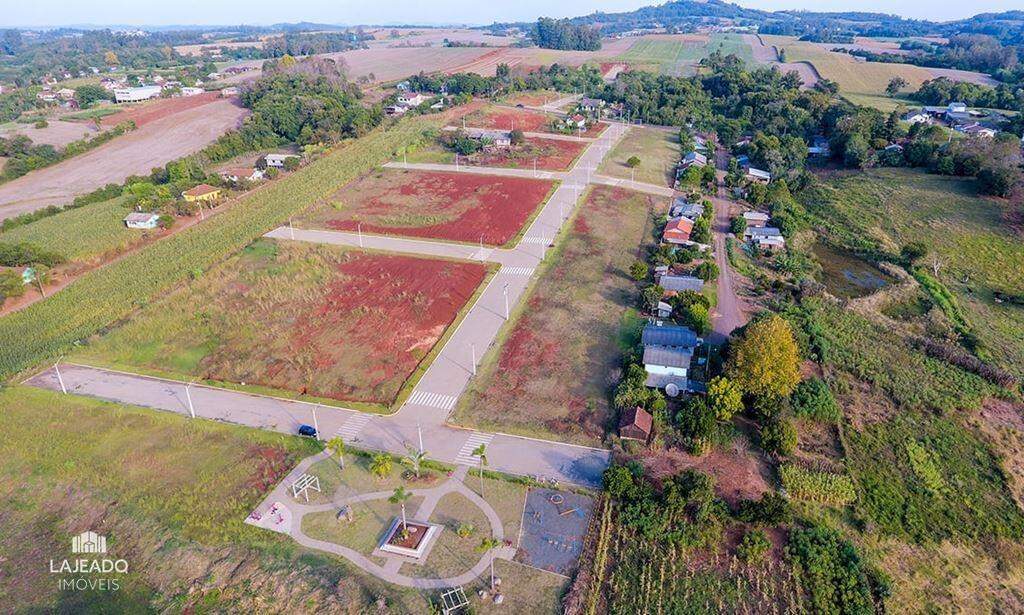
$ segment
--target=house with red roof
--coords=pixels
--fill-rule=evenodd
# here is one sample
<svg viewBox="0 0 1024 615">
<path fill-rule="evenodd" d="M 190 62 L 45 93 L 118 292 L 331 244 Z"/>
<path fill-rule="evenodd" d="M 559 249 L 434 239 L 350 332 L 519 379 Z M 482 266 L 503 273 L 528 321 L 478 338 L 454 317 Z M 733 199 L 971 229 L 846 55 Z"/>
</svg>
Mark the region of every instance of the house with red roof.
<svg viewBox="0 0 1024 615">
<path fill-rule="evenodd" d="M 666 243 L 687 245 L 692 243 L 690 236 L 693 230 L 694 223 L 691 219 L 684 217 L 679 217 L 668 221 L 664 230 L 662 240 Z"/>
</svg>

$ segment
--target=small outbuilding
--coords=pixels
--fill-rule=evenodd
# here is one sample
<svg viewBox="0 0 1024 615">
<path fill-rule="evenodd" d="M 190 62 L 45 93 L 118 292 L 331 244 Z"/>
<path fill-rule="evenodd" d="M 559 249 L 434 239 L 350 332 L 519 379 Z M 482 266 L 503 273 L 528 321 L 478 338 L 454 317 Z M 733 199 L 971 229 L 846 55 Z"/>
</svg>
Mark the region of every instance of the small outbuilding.
<svg viewBox="0 0 1024 615">
<path fill-rule="evenodd" d="M 619 424 L 619 435 L 621 439 L 641 441 L 646 443 L 650 438 L 653 428 L 653 419 L 652 415 L 641 407 L 637 407 L 623 411 Z"/>
<path fill-rule="evenodd" d="M 127 227 L 133 229 L 153 229 L 157 227 L 159 222 L 159 214 L 152 212 L 133 212 L 124 217 L 124 222 Z"/>
<path fill-rule="evenodd" d="M 769 219 L 769 215 L 765 213 L 756 211 L 747 211 L 742 214 L 748 228 L 761 228 L 765 227 Z"/>
</svg>

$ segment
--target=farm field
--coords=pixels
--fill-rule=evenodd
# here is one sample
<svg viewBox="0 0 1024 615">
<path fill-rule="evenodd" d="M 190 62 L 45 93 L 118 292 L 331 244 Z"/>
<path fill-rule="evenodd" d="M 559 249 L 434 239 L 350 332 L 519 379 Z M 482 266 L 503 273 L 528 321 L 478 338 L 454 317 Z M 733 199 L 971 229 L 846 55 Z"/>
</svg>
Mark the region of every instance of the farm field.
<svg viewBox="0 0 1024 615">
<path fill-rule="evenodd" d="M 526 137 L 523 145 L 508 149 L 496 149 L 481 152 L 468 156 L 459 155 L 459 163 L 478 166 L 561 171 L 567 171 L 587 146 L 586 142 Z M 420 162 L 454 164 L 454 153 L 438 143 L 417 149 L 404 159 L 408 162 Z"/>
<path fill-rule="evenodd" d="M 214 91 L 192 96 L 152 100 L 119 109 L 117 113 L 103 115 L 101 122 L 104 127 L 113 127 L 122 122 L 131 121 L 139 127 L 163 118 L 188 110 L 200 107 L 221 99 L 220 93 Z"/>
<path fill-rule="evenodd" d="M 170 161 L 195 152 L 215 140 L 226 131 L 237 126 L 248 112 L 226 98 L 215 101 L 148 122 L 138 128 L 103 145 L 57 164 L 33 171 L 24 176 L 0 185 L 0 218 L 11 217 L 51 205 L 64 205 L 79 196 L 109 183 L 122 183 L 129 175 L 147 175 L 155 167 L 163 166 Z"/>
<path fill-rule="evenodd" d="M 386 595 L 392 608 L 411 613 L 427 612 L 426 596 L 369 577 L 345 561 L 303 549 L 288 538 L 242 523 L 249 511 L 298 460 L 316 452 L 309 440 L 209 421 L 191 421 L 179 415 L 24 387 L 11 387 L 0 390 L 0 429 L 6 436 L 0 444 L 5 463 L 0 468 L 0 494 L 8 504 L 3 517 L 8 529 L 1 534 L 0 600 L 45 612 L 142 612 L 186 609 L 263 610 L 269 602 L 284 611 L 360 611 L 370 608 L 378 595 Z M 88 529 L 108 536 L 110 553 L 129 561 L 129 573 L 118 576 L 119 591 L 61 591 L 40 560 L 71 557 L 70 536 Z"/>
<path fill-rule="evenodd" d="M 80 361 L 128 370 L 277 390 L 315 398 L 389 406 L 469 302 L 488 274 L 485 265 L 365 252 L 261 239 L 197 280 L 140 310 L 126 324 L 92 340 L 76 355 Z"/>
<path fill-rule="evenodd" d="M 841 95 L 857 104 L 874 107 L 887 111 L 896 107 L 899 103 L 885 95 L 885 89 L 891 78 L 898 76 L 903 77 L 908 83 L 907 89 L 916 89 L 925 81 L 934 77 L 927 69 L 907 64 L 894 64 L 859 61 L 847 54 L 828 51 L 813 43 L 801 42 L 791 37 L 762 35 L 766 45 L 774 45 L 785 50 L 787 62 L 809 62 L 823 78 L 832 80 L 838 83 Z"/>
<path fill-rule="evenodd" d="M 680 158 L 679 140 L 676 132 L 650 128 L 633 126 L 626 135 L 604 159 L 597 171 L 600 174 L 627 179 L 633 177 L 636 181 L 663 186 L 672 186 L 674 179 L 674 169 Z M 633 155 L 640 159 L 640 165 L 631 169 L 626 163 Z"/>
<path fill-rule="evenodd" d="M 551 126 L 555 117 L 542 112 L 518 108 L 494 106 L 490 105 L 478 110 L 465 116 L 464 126 L 468 127 L 487 128 L 506 130 L 521 130 L 525 132 L 552 133 L 556 132 Z M 604 123 L 597 123 L 581 133 L 581 137 L 595 137 L 601 134 L 608 125 Z"/>
<path fill-rule="evenodd" d="M 667 75 L 684 76 L 695 74 L 697 66 L 701 59 L 717 50 L 724 55 L 734 54 L 749 64 L 753 62 L 753 55 L 749 46 L 739 35 L 717 33 L 710 36 L 702 35 L 653 35 L 641 37 L 627 50 L 614 58 L 640 68 Z"/>
<path fill-rule="evenodd" d="M 854 248 L 874 245 L 889 253 L 898 253 L 901 246 L 911 241 L 923 241 L 942 262 L 939 278 L 952 290 L 981 342 L 998 364 L 1020 377 L 1024 374 L 1024 311 L 1010 303 L 995 303 L 993 292 L 998 291 L 1016 294 L 1024 293 L 1024 241 L 1008 227 L 1003 217 L 1006 204 L 1000 200 L 978 197 L 972 180 L 932 175 L 918 170 L 874 170 L 829 182 L 806 200 L 812 214 L 823 221 L 826 234 L 839 245 Z"/>
<path fill-rule="evenodd" d="M 370 49 L 359 49 L 323 55 L 323 57 L 344 61 L 350 79 L 373 76 L 372 82 L 384 82 L 405 78 L 420 72 L 452 71 L 481 57 L 495 49 L 476 47 L 457 48 L 453 47 L 375 47 Z"/>
<path fill-rule="evenodd" d="M 353 231 L 360 228 L 364 232 L 446 240 L 502 246 L 513 242 L 523 231 L 527 223 L 553 191 L 554 182 L 547 180 L 450 172 L 432 172 L 389 169 L 378 169 L 343 187 L 327 202 L 321 203 L 295 220 L 298 225 Z"/>
<path fill-rule="evenodd" d="M 640 318 L 633 310 L 635 284 L 626 272 L 648 234 L 653 197 L 616 188 L 595 186 L 577 213 L 569 232 L 561 242 L 526 300 L 514 316 L 511 327 L 498 334 L 501 342 L 490 349 L 451 418 L 455 423 L 477 429 L 489 429 L 591 445 L 601 445 L 611 410 L 607 402 L 608 374 L 618 366 L 629 332 Z"/>
<path fill-rule="evenodd" d="M 123 218 L 132 210 L 126 206 L 128 199 L 123 196 L 106 201 L 68 210 L 0 233 L 0 244 L 32 243 L 50 252 L 55 252 L 72 262 L 83 262 L 124 249 L 148 235 L 156 234 L 160 231 L 144 231 L 129 229 L 123 224 Z"/>
<path fill-rule="evenodd" d="M 34 144 L 40 144 L 51 145 L 59 149 L 74 141 L 96 135 L 98 131 L 89 123 L 82 123 L 53 119 L 49 119 L 46 128 L 35 128 L 33 124 L 12 124 L 10 129 L 0 133 L 0 137 L 9 139 L 19 135 L 23 135 L 31 139 Z"/>
</svg>

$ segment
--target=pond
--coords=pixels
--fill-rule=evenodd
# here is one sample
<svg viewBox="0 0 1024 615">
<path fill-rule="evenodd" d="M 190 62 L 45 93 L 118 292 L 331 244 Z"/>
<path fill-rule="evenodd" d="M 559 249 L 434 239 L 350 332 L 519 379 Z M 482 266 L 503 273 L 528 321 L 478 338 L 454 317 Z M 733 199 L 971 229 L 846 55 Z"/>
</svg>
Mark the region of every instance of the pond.
<svg viewBox="0 0 1024 615">
<path fill-rule="evenodd" d="M 832 294 L 842 298 L 849 299 L 865 296 L 870 294 L 894 281 L 893 277 L 885 273 L 870 263 L 850 253 L 834 249 L 818 241 L 812 248 L 812 252 L 822 268 L 820 280 Z"/>
</svg>

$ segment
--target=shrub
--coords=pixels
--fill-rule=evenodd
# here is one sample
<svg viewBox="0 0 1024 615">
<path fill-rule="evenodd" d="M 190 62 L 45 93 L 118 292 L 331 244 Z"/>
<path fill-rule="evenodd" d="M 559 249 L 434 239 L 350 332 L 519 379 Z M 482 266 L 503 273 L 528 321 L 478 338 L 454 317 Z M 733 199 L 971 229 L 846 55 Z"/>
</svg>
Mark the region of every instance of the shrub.
<svg viewBox="0 0 1024 615">
<path fill-rule="evenodd" d="M 771 542 L 764 530 L 758 529 L 749 531 L 743 535 L 736 550 L 737 556 L 743 561 L 747 563 L 759 563 L 763 561 L 768 551 L 771 547 Z"/>
<path fill-rule="evenodd" d="M 824 422 L 838 422 L 842 415 L 841 410 L 826 382 L 819 378 L 811 378 L 798 384 L 794 390 L 790 400 L 793 411 L 796 416 Z"/>
<path fill-rule="evenodd" d="M 718 267 L 714 262 L 708 261 L 704 261 L 697 266 L 694 271 L 695 276 L 706 282 L 714 280 L 718 277 L 719 273 Z"/>
<path fill-rule="evenodd" d="M 737 413 L 743 410 L 742 393 L 737 385 L 724 376 L 718 376 L 707 383 L 707 403 L 718 420 L 729 421 Z"/>
<path fill-rule="evenodd" d="M 875 612 L 869 576 L 860 556 L 853 545 L 844 539 L 833 529 L 821 527 L 793 528 L 785 550 L 787 557 L 793 565 L 794 574 L 810 599 L 810 611 L 818 613 L 833 613 L 870 614 Z"/>
<path fill-rule="evenodd" d="M 779 418 L 770 421 L 760 429 L 760 435 L 761 447 L 768 453 L 773 453 L 782 456 L 789 456 L 795 451 L 798 441 L 798 433 L 791 420 L 784 418 Z"/>
<path fill-rule="evenodd" d="M 636 156 L 632 156 L 626 161 L 626 165 L 631 168 L 635 168 L 639 167 L 641 163 L 641 159 Z"/>
<path fill-rule="evenodd" d="M 630 266 L 629 271 L 630 275 L 634 280 L 641 281 L 645 280 L 647 278 L 649 271 L 648 265 L 641 261 L 636 261 Z"/>
<path fill-rule="evenodd" d="M 746 220 L 742 216 L 738 216 L 733 218 L 730 222 L 730 231 L 737 236 L 742 236 L 746 229 L 747 225 Z"/>
<path fill-rule="evenodd" d="M 737 516 L 742 521 L 756 525 L 775 526 L 788 523 L 792 520 L 792 513 L 790 505 L 787 499 L 779 493 L 773 491 L 764 493 L 759 500 L 744 500 L 740 503 Z"/>
<path fill-rule="evenodd" d="M 38 119 L 34 124 L 34 128 L 38 129 L 42 129 L 48 127 L 49 124 L 48 124 L 47 120 L 43 119 Z"/>
</svg>

